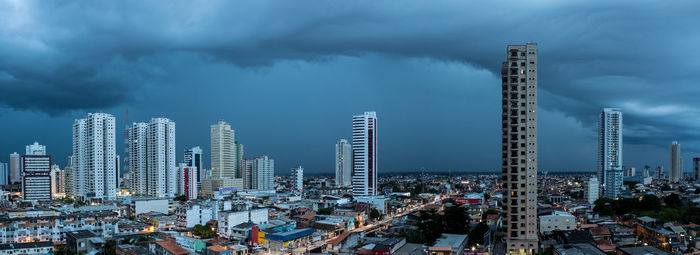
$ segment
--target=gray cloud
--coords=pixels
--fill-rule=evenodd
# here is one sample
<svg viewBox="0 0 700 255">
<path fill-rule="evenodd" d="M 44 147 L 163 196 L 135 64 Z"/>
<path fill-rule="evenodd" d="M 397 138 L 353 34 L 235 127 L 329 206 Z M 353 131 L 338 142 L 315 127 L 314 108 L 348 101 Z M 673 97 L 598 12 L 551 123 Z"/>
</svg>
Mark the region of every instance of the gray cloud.
<svg viewBox="0 0 700 255">
<path fill-rule="evenodd" d="M 380 54 L 402 58 L 421 58 L 461 63 L 497 74 L 507 44 L 538 41 L 540 50 L 540 85 L 543 97 L 541 108 L 577 119 L 585 128 L 594 126 L 599 108 L 607 106 L 621 107 L 625 111 L 626 141 L 632 143 L 666 145 L 670 139 L 698 141 L 699 115 L 695 101 L 700 89 L 693 75 L 700 67 L 700 52 L 695 49 L 700 39 L 697 28 L 700 24 L 695 12 L 700 6 L 698 1 L 616 2 L 603 1 L 469 2 L 458 1 L 432 2 L 243 1 L 119 2 L 50 2 L 19 1 L 0 3 L 0 95 L 0 104 L 13 109 L 39 111 L 55 115 L 69 111 L 109 108 L 137 99 L 134 95 L 148 87 L 151 79 L 167 79 L 173 68 L 167 55 L 196 54 L 209 63 L 225 63 L 245 68 L 267 67 L 283 61 L 332 61 L 339 56 L 363 56 L 369 54 Z"/>
</svg>

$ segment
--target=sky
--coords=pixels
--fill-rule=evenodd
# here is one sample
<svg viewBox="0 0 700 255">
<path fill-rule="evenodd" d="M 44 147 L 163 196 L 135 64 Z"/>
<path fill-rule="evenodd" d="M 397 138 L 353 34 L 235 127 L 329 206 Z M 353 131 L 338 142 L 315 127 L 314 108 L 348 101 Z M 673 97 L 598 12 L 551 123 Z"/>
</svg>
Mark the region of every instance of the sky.
<svg viewBox="0 0 700 255">
<path fill-rule="evenodd" d="M 446 171 L 500 171 L 500 64 L 505 60 L 507 44 L 538 43 L 539 170 L 549 171 L 594 171 L 596 166 L 597 118 L 602 107 L 619 107 L 624 113 L 623 163 L 628 166 L 663 165 L 668 170 L 669 145 L 674 139 L 681 143 L 686 172 L 691 170 L 693 156 L 700 156 L 699 79 L 693 78 L 700 68 L 699 1 L 264 1 L 34 1 L 0 0 L 0 162 L 7 162 L 11 152 L 23 153 L 26 145 L 36 141 L 45 145 L 54 162 L 64 167 L 72 149 L 72 122 L 90 112 L 108 112 L 117 118 L 117 151 L 123 156 L 123 129 L 127 107 L 130 122 L 146 122 L 155 117 L 167 117 L 176 122 L 178 162 L 185 148 L 201 146 L 209 158 L 209 126 L 222 119 L 231 124 L 237 140 L 245 145 L 245 157 L 267 155 L 275 159 L 276 175 L 286 175 L 293 166 L 302 165 L 307 173 L 333 173 L 334 145 L 340 138 L 351 138 L 351 116 L 374 110 L 378 116 L 379 172 Z"/>
</svg>

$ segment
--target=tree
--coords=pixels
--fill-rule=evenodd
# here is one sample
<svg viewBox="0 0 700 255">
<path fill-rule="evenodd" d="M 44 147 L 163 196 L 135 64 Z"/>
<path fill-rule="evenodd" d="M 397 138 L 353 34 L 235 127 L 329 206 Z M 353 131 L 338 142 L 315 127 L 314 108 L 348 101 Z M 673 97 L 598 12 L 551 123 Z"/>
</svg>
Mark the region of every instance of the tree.
<svg viewBox="0 0 700 255">
<path fill-rule="evenodd" d="M 438 214 L 434 208 L 429 210 L 422 210 L 420 216 L 418 220 L 419 221 L 418 226 L 420 234 L 421 232 L 423 242 L 421 243 L 427 244 L 431 244 L 442 234 L 444 225 L 443 222 L 444 217 Z"/>
<path fill-rule="evenodd" d="M 332 214 L 333 210 L 329 208 L 322 208 L 317 211 L 317 213 L 320 215 L 328 215 Z"/>
<path fill-rule="evenodd" d="M 489 231 L 489 227 L 484 222 L 480 222 L 469 234 L 469 246 L 473 246 L 481 244 L 485 243 L 484 242 L 484 235 Z"/>
<path fill-rule="evenodd" d="M 661 208 L 661 201 L 657 196 L 653 195 L 644 195 L 646 196 L 642 197 L 641 202 L 639 205 L 639 209 L 642 210 L 657 210 Z"/>
<path fill-rule="evenodd" d="M 115 240 L 109 240 L 105 242 L 104 249 L 104 254 L 107 255 L 115 255 L 116 253 L 116 248 L 117 244 Z"/>
<path fill-rule="evenodd" d="M 484 193 L 484 198 L 487 202 L 490 198 L 492 196 L 488 193 Z"/>
<path fill-rule="evenodd" d="M 155 238 L 151 236 L 143 235 L 144 236 L 140 236 L 137 240 L 137 242 L 144 242 L 151 241 L 155 240 Z"/>
<path fill-rule="evenodd" d="M 614 213 L 614 209 L 615 201 L 609 198 L 603 197 L 604 198 L 600 198 L 594 202 L 594 211 L 600 213 L 598 214 L 603 215 L 612 216 Z"/>
<path fill-rule="evenodd" d="M 464 234 L 468 233 L 468 225 L 470 220 L 464 207 L 456 206 L 451 206 L 446 208 L 444 212 L 444 230 L 446 233 L 459 234 Z"/>
<path fill-rule="evenodd" d="M 374 208 L 373 207 L 370 213 L 370 219 L 374 220 L 381 219 L 383 215 L 382 214 L 378 209 Z"/>
<path fill-rule="evenodd" d="M 666 205 L 667 206 L 675 208 L 682 206 L 682 201 L 679 195 L 677 194 L 672 194 L 668 196 L 667 195 L 664 199 L 664 202 Z"/>
<path fill-rule="evenodd" d="M 179 195 L 175 197 L 174 200 L 177 201 L 183 202 L 187 201 L 187 197 L 184 195 Z"/>
<path fill-rule="evenodd" d="M 214 232 L 209 225 L 209 224 L 203 226 L 203 225 L 198 224 L 194 226 L 192 230 L 192 234 L 201 238 L 211 238 L 214 234 Z"/>
</svg>

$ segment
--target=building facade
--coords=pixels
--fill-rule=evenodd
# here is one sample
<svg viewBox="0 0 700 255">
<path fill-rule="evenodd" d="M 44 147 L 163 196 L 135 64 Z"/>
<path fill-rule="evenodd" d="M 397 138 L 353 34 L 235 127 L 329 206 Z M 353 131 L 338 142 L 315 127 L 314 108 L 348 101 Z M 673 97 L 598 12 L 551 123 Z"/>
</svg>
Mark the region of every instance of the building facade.
<svg viewBox="0 0 700 255">
<path fill-rule="evenodd" d="M 348 187 L 352 185 L 352 148 L 349 142 L 345 139 L 340 139 L 335 146 L 335 181 L 337 186 L 341 186 Z"/>
<path fill-rule="evenodd" d="M 292 188 L 296 191 L 302 191 L 303 189 L 303 168 L 301 165 L 291 169 L 291 184 Z"/>
<path fill-rule="evenodd" d="M 51 178 L 50 174 L 51 170 L 51 157 L 47 155 L 22 155 L 23 166 L 22 187 L 22 197 L 26 200 L 33 200 L 44 201 L 51 200 L 52 196 Z"/>
<path fill-rule="evenodd" d="M 73 186 L 72 195 L 77 198 L 92 199 L 101 199 L 112 200 L 116 199 L 116 173 L 115 124 L 115 120 L 114 116 L 104 113 L 89 113 L 86 118 L 75 120 L 73 127 L 73 142 L 72 171 L 71 182 Z"/>
<path fill-rule="evenodd" d="M 26 146 L 26 154 L 24 155 L 46 155 L 46 146 L 42 145 L 35 141 L 33 144 L 29 145 Z"/>
<path fill-rule="evenodd" d="M 65 197 L 65 170 L 60 169 L 60 168 L 57 164 L 53 164 L 51 168 L 50 176 L 51 182 L 51 193 L 53 198 L 60 198 Z"/>
<path fill-rule="evenodd" d="M 700 181 L 700 157 L 694 157 L 693 160 L 693 177 L 694 181 Z"/>
<path fill-rule="evenodd" d="M 183 195 L 188 199 L 196 199 L 198 194 L 197 183 L 197 169 L 193 166 L 189 166 L 185 163 L 181 163 L 178 168 L 178 194 Z"/>
<path fill-rule="evenodd" d="M 252 173 L 251 176 L 252 184 L 251 189 L 260 190 L 274 190 L 274 160 L 269 158 L 268 156 L 263 156 L 261 157 L 253 158 L 251 162 L 251 169 Z"/>
<path fill-rule="evenodd" d="M 585 189 L 584 200 L 589 204 L 594 204 L 594 203 L 599 197 L 599 189 L 600 185 L 598 179 L 595 177 L 591 177 L 586 183 Z"/>
<path fill-rule="evenodd" d="M 507 50 L 507 61 L 502 64 L 502 155 L 503 159 L 502 163 L 503 183 L 506 192 L 503 209 L 506 213 L 506 217 L 503 221 L 506 237 L 506 249 L 511 253 L 520 253 L 533 254 L 537 249 L 538 245 L 537 222 L 537 98 L 537 43 L 528 43 L 524 45 L 508 45 Z"/>
<path fill-rule="evenodd" d="M 10 160 L 9 164 L 10 170 L 10 182 L 13 183 L 20 182 L 21 180 L 21 158 L 19 154 L 15 152 L 11 154 L 10 155 Z"/>
<path fill-rule="evenodd" d="M 198 146 L 188 149 L 184 150 L 184 161 L 188 166 L 192 167 L 196 167 L 196 179 L 197 185 L 201 186 L 201 182 L 204 177 L 202 169 L 203 165 L 203 150 Z"/>
<path fill-rule="evenodd" d="M 210 130 L 211 140 L 211 176 L 203 181 L 202 188 L 203 194 L 211 196 L 216 190 L 233 188 L 240 189 L 244 188 L 244 180 L 242 177 L 240 160 L 238 158 L 238 147 L 235 141 L 235 133 L 229 124 L 222 120 L 211 126 Z"/>
<path fill-rule="evenodd" d="M 133 123 L 131 128 L 128 131 L 129 160 L 130 178 L 130 188 L 133 194 L 160 197 L 173 197 L 177 192 L 177 177 L 175 141 L 175 123 L 169 119 L 165 118 L 154 118 L 148 123 Z"/>
<path fill-rule="evenodd" d="M 681 151 L 680 145 L 677 141 L 673 141 L 670 147 L 670 151 L 669 174 L 669 181 L 674 183 L 679 182 L 682 178 L 682 159 L 680 155 Z"/>
<path fill-rule="evenodd" d="M 377 196 L 377 117 L 376 112 L 371 111 L 360 115 L 353 116 L 353 138 L 352 151 L 353 165 L 352 186 L 353 196 Z"/>
<path fill-rule="evenodd" d="M 621 110 L 617 108 L 605 108 L 600 111 L 598 127 L 598 167 L 597 165 L 598 178 L 601 182 L 602 191 L 605 196 L 612 199 L 616 199 L 620 192 L 622 185 L 622 179 L 617 177 L 623 170 L 622 152 L 623 126 L 623 118 Z"/>
<path fill-rule="evenodd" d="M 9 184 L 10 178 L 10 172 L 9 165 L 6 163 L 0 162 L 0 185 L 5 185 Z"/>
</svg>

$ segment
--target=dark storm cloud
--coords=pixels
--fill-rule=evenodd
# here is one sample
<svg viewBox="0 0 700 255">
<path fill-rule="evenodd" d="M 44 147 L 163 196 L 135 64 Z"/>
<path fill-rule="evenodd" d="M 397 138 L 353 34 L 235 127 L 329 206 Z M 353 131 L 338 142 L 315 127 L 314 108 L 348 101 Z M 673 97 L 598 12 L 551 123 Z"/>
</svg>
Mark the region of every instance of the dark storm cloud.
<svg viewBox="0 0 700 255">
<path fill-rule="evenodd" d="M 573 117 L 592 128 L 601 107 L 621 107 L 625 113 L 626 137 L 628 142 L 666 144 L 671 139 L 699 140 L 696 130 L 700 127 L 696 98 L 700 90 L 694 75 L 700 67 L 700 52 L 696 48 L 700 39 L 697 1 L 529 1 L 447 1 L 443 2 L 369 1 L 185 1 L 153 2 L 131 1 L 109 2 L 45 2 L 18 1 L 0 3 L 0 95 L 0 103 L 12 108 L 41 111 L 54 114 L 77 109 L 95 109 L 111 107 L 129 100 L 154 76 L 167 76 L 169 64 L 160 56 L 184 52 L 198 54 L 212 62 L 224 62 L 243 67 L 269 66 L 282 60 L 331 61 L 338 56 L 360 56 L 371 53 L 459 62 L 497 74 L 507 44 L 538 41 L 540 50 L 540 87 L 547 96 L 540 106 Z"/>
</svg>

